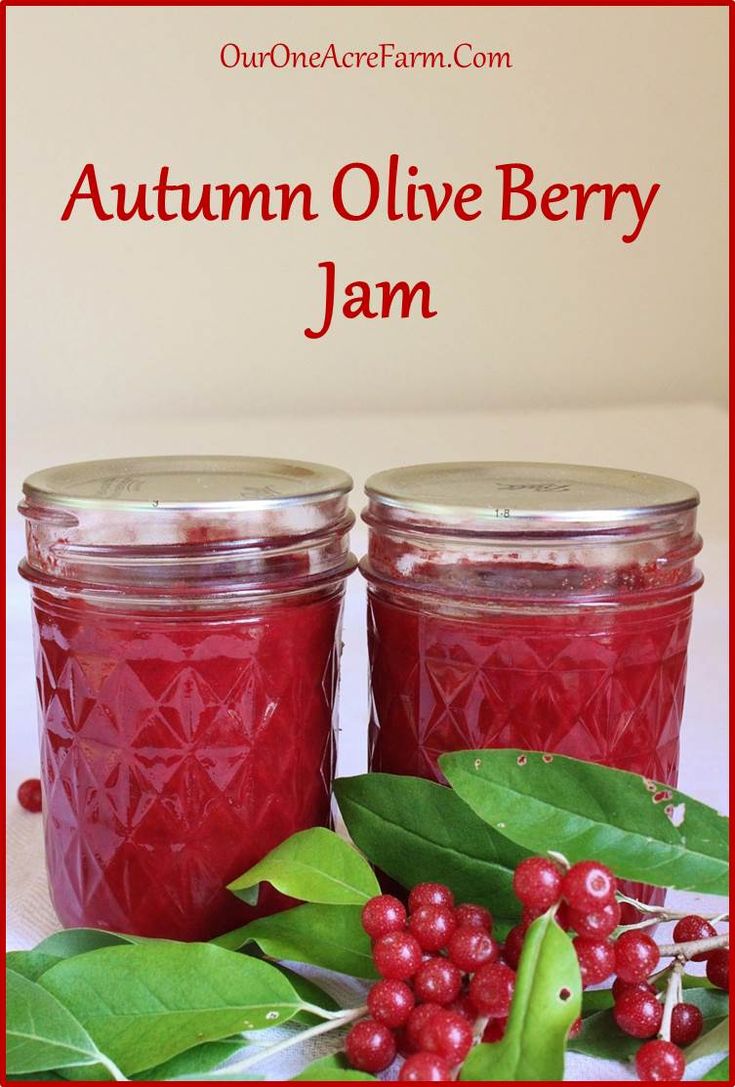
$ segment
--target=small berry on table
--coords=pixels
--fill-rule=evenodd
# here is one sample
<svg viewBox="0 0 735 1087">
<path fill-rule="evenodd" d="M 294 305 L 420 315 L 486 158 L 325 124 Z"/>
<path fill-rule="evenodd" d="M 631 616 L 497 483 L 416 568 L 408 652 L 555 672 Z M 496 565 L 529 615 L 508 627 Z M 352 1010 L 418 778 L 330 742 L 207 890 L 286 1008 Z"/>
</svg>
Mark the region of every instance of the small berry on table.
<svg viewBox="0 0 735 1087">
<path fill-rule="evenodd" d="M 35 813 L 41 812 L 42 808 L 42 791 L 40 779 L 32 778 L 22 782 L 17 791 L 17 797 L 21 807 L 30 812 Z"/>
</svg>

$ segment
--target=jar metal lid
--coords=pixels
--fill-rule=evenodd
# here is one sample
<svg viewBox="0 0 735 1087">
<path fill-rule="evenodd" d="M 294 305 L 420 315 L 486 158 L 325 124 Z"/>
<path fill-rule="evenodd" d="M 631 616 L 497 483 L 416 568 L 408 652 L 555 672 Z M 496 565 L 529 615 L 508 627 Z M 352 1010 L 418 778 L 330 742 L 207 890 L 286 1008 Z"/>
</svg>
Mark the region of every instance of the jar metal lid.
<svg viewBox="0 0 735 1087">
<path fill-rule="evenodd" d="M 517 527 L 519 522 L 536 530 L 556 531 L 571 523 L 605 529 L 655 515 L 670 514 L 695 507 L 699 501 L 698 492 L 688 484 L 664 477 L 625 470 L 579 465 L 520 462 L 486 462 L 479 461 L 426 464 L 394 468 L 372 475 L 365 488 L 373 506 L 390 507 L 411 517 L 412 521 L 426 521 L 435 525 L 445 520 L 478 529 L 492 524 L 494 531 Z"/>
<path fill-rule="evenodd" d="M 350 476 L 340 469 L 314 463 L 271 458 L 236 456 L 164 456 L 89 461 L 57 466 L 34 473 L 23 483 L 23 493 L 30 502 L 76 509 L 143 511 L 155 509 L 186 510 L 238 511 L 279 508 L 285 505 L 304 504 L 348 493 L 353 485 Z"/>
</svg>

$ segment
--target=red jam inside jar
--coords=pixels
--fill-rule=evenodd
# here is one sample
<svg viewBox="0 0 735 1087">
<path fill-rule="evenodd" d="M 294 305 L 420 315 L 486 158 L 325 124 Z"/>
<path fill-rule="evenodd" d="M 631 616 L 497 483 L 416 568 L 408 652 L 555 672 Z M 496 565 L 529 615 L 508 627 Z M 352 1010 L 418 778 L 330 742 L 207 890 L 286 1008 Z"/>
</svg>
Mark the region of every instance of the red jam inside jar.
<svg viewBox="0 0 735 1087">
<path fill-rule="evenodd" d="M 329 823 L 335 747 L 343 581 L 355 565 L 347 547 L 352 518 L 346 504 L 351 481 L 345 473 L 320 465 L 255 458 L 189 457 L 97 462 L 52 469 L 29 478 L 24 485 L 28 551 L 20 570 L 32 584 L 39 703 L 47 870 L 52 900 L 61 923 L 178 939 L 207 939 L 287 903 L 266 885 L 253 909 L 224 888 L 292 832 Z"/>
<path fill-rule="evenodd" d="M 661 782 L 676 785 L 687 654 L 693 595 L 702 581 L 693 561 L 702 544 L 694 526 L 698 492 L 684 484 L 651 475 L 581 466 L 479 462 L 417 466 L 381 472 L 368 480 L 369 553 L 360 565 L 369 583 L 368 630 L 371 673 L 370 769 L 442 780 L 437 758 L 451 750 L 509 747 L 554 752 L 631 771 Z"/>
</svg>

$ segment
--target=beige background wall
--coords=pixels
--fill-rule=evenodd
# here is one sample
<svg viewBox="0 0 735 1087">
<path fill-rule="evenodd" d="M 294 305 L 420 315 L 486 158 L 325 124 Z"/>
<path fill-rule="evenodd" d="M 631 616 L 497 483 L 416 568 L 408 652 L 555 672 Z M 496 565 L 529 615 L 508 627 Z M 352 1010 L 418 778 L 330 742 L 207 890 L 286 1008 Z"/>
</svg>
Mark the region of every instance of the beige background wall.
<svg viewBox="0 0 735 1087">
<path fill-rule="evenodd" d="M 117 441 L 134 419 L 142 453 L 161 420 L 366 411 L 564 406 L 723 399 L 725 383 L 725 136 L 726 9 L 432 8 L 428 9 L 90 8 L 10 8 L 9 49 L 10 411 L 16 469 L 35 468 L 33 434 L 67 460 L 63 435 L 73 430 L 74 455 L 105 454 L 105 430 Z M 174 181 L 310 181 L 322 214 L 316 223 L 99 223 L 86 208 L 61 224 L 60 213 L 84 163 L 94 161 L 104 182 L 155 182 L 161 163 L 171 164 Z M 393 151 L 420 166 L 423 180 L 479 181 L 487 188 L 483 217 L 473 223 L 342 222 L 327 207 L 332 176 L 353 157 L 381 167 Z M 624 246 L 617 221 L 500 223 L 495 163 L 528 161 L 544 181 L 662 183 L 639 240 Z M 412 49 L 451 48 L 459 40 L 512 53 L 511 71 L 227 71 L 217 62 L 220 46 L 230 40 L 257 49 L 285 39 L 295 48 L 369 48 L 381 40 Z M 326 338 L 310 343 L 301 332 L 322 313 L 322 259 L 335 259 L 340 278 L 428 278 L 439 316 L 432 320 L 337 321 Z"/>
</svg>

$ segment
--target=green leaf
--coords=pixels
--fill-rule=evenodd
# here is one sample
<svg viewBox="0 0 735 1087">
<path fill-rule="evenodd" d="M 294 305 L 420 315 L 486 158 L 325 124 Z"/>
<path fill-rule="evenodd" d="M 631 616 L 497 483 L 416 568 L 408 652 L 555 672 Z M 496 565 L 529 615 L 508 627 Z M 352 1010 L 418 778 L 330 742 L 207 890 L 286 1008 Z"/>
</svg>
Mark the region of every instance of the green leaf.
<svg viewBox="0 0 735 1087">
<path fill-rule="evenodd" d="M 277 967 L 288 979 L 302 1001 L 306 1004 L 310 1004 L 328 1011 L 333 1011 L 338 1009 L 340 1005 L 324 990 L 310 979 L 308 979 L 278 963 Z M 301 1010 L 293 1018 L 292 1023 L 310 1026 L 323 1022 L 322 1018 L 309 1011 Z"/>
<path fill-rule="evenodd" d="M 451 785 L 481 818 L 518 844 L 538 853 L 553 847 L 573 862 L 592 857 L 609 865 L 620 878 L 656 885 L 720 895 L 728 894 L 728 820 L 713 809 L 665 785 L 657 785 L 638 775 L 562 756 L 512 750 L 447 753 L 438 760 Z"/>
<path fill-rule="evenodd" d="M 35 1072 L 13 1075 L 9 1074 L 5 1077 L 7 1081 L 28 1081 L 39 1082 L 64 1081 L 64 1077 L 53 1071 L 45 1070 L 41 1072 Z"/>
<path fill-rule="evenodd" d="M 252 905 L 257 902 L 260 882 L 268 882 L 282 893 L 306 902 L 341 905 L 363 904 L 370 898 L 380 893 L 380 887 L 370 866 L 356 850 L 335 832 L 319 827 L 296 833 L 278 846 L 246 873 L 228 885 L 228 889 Z"/>
<path fill-rule="evenodd" d="M 704 1081 L 710 1081 L 714 1080 L 721 1081 L 730 1079 L 729 1070 L 729 1056 L 717 1064 L 705 1075 L 700 1078 Z"/>
<path fill-rule="evenodd" d="M 584 1018 L 581 1034 L 569 1041 L 568 1048 L 573 1051 L 603 1059 L 622 1060 L 634 1056 L 641 1042 L 623 1033 L 615 1022 L 612 1012 L 609 1008 L 590 1015 Z M 693 988 L 686 991 L 685 1001 L 697 1006 L 703 1014 L 705 1032 L 722 1022 L 728 1011 L 728 997 L 724 992 L 703 988 Z"/>
<path fill-rule="evenodd" d="M 547 913 L 531 925 L 524 941 L 508 1023 L 503 1039 L 496 1043 L 478 1045 L 471 1051 L 460 1072 L 460 1080 L 495 1081 L 559 1081 L 563 1080 L 565 1042 L 571 1025 L 580 1014 L 582 985 L 577 958 L 571 940 Z"/>
<path fill-rule="evenodd" d="M 699 1058 L 722 1052 L 729 1052 L 729 1018 L 726 1017 L 710 1030 L 702 1033 L 698 1039 L 684 1051 L 688 1063 Z"/>
<path fill-rule="evenodd" d="M 124 935 L 100 929 L 84 928 L 77 928 L 56 932 L 39 943 L 33 950 L 62 960 L 105 947 L 136 945 L 140 943 L 157 942 L 137 937 Z"/>
<path fill-rule="evenodd" d="M 128 1076 L 160 1064 L 195 1045 L 252 1029 L 260 1029 L 286 1023 L 302 1005 L 290 982 L 274 966 L 254 958 L 233 953 L 212 945 L 157 941 L 128 947 L 109 947 L 60 962 L 43 975 L 38 983 L 69 1007 L 96 1043 Z"/>
<path fill-rule="evenodd" d="M 377 978 L 372 959 L 370 941 L 361 926 L 361 907 L 306 904 L 266 917 L 260 918 L 220 938 L 229 949 L 242 948 L 253 941 L 269 957 L 307 963 L 361 978 Z"/>
<path fill-rule="evenodd" d="M 516 923 L 519 909 L 511 884 L 514 869 L 527 852 L 493 830 L 448 788 L 419 778 L 377 773 L 336 780 L 335 791 L 342 815 L 352 839 L 373 863 L 406 888 L 423 881 L 440 881 L 450 885 L 458 900 L 476 902 L 491 909 L 501 935 Z"/>
<path fill-rule="evenodd" d="M 353 1080 L 366 1081 L 376 1081 L 376 1077 L 350 1068 L 343 1053 L 337 1053 L 317 1060 L 311 1063 L 292 1079 L 296 1081 L 336 1081 L 340 1082 Z"/>
<path fill-rule="evenodd" d="M 12 971 L 6 973 L 7 983 L 6 1053 L 8 1073 L 17 1074 L 59 1069 L 75 1065 L 95 1065 L 100 1059 L 100 1053 L 92 1038 L 69 1010 L 52 995 L 36 983 Z"/>
<path fill-rule="evenodd" d="M 59 961 L 58 957 L 42 953 L 35 950 L 28 951 L 16 951 L 8 952 L 6 956 L 6 968 L 32 981 L 36 980 L 48 969 Z"/>
<path fill-rule="evenodd" d="M 132 1080 L 156 1081 L 169 1080 L 192 1075 L 199 1075 L 213 1071 L 248 1045 L 248 1041 L 242 1037 L 217 1040 L 198 1045 L 175 1056 L 162 1064 L 133 1076 Z"/>
</svg>

